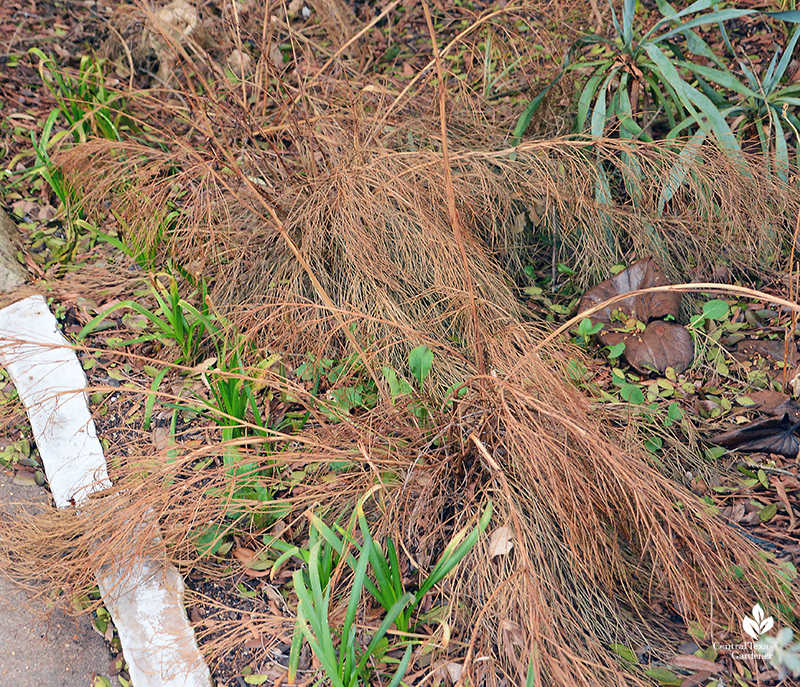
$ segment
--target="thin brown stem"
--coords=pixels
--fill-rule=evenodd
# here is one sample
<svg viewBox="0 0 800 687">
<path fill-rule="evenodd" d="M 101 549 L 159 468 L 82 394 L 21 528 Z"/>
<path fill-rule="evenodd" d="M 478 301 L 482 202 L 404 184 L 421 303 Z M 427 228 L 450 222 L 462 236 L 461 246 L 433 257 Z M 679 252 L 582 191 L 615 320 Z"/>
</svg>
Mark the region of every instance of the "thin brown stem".
<svg viewBox="0 0 800 687">
<path fill-rule="evenodd" d="M 474 330 L 475 362 L 479 375 L 485 375 L 485 366 L 480 333 L 480 327 L 473 281 L 464 243 L 459 217 L 456 205 L 450 165 L 446 117 L 444 75 L 438 50 L 435 32 L 427 3 L 422 4 L 432 42 L 432 48 L 436 66 L 438 81 L 439 108 L 442 144 L 443 167 L 449 214 L 455 240 L 458 246 L 469 298 Z"/>
</svg>

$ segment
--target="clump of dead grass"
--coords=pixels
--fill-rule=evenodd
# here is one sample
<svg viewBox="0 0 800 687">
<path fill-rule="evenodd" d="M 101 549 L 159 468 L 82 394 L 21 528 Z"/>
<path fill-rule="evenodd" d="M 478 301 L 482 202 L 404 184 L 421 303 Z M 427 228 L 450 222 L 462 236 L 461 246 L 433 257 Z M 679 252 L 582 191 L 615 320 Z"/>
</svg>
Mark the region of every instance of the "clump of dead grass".
<svg viewBox="0 0 800 687">
<path fill-rule="evenodd" d="M 177 154 L 186 161 L 176 170 L 175 155 L 130 143 L 94 142 L 67 152 L 60 160 L 84 193 L 87 206 L 110 198 L 130 229 L 134 246 L 151 249 L 177 188 L 193 188 L 193 202 L 179 201 L 184 209 L 180 228 L 164 239 L 162 249 L 211 282 L 213 300 L 243 329 L 257 332 L 262 341 L 279 350 L 304 348 L 297 335 L 306 336 L 305 350 L 341 357 L 341 325 L 347 317 L 359 319 L 354 335 L 360 348 L 375 353 L 400 350 L 400 355 L 378 356 L 400 368 L 410 346 L 409 331 L 424 332 L 423 341 L 458 343 L 463 355 L 471 356 L 474 335 L 467 275 L 449 221 L 447 189 L 439 155 L 430 150 L 398 150 L 381 145 L 365 146 L 347 130 L 345 121 L 329 118 L 316 126 L 329 129 L 324 136 L 312 134 L 306 145 L 327 152 L 328 169 L 302 176 L 286 175 L 283 163 L 250 151 L 236 178 L 218 173 L 213 152 L 184 149 Z M 749 177 L 739 174 L 726 159 L 709 148 L 700 152 L 682 192 L 660 213 L 659 197 L 678 158 L 665 147 L 564 139 L 524 144 L 511 162 L 508 151 L 494 151 L 484 135 L 480 149 L 461 139 L 452 151 L 452 186 L 456 210 L 464 228 L 464 245 L 482 327 L 491 333 L 523 318 L 515 286 L 524 283 L 522 268 L 547 240 L 552 243 L 552 263 L 564 261 L 577 270 L 579 283 L 596 280 L 624 256 L 653 255 L 673 278 L 710 279 L 723 265 L 732 275 L 763 274 L 764 265 L 778 265 L 798 203 L 797 193 L 753 167 Z M 623 156 L 635 154 L 642 176 L 635 200 L 606 205 L 595 199 L 602 174 L 635 180 Z M 429 128 L 419 139 L 436 146 L 436 134 Z M 449 376 L 451 383 L 468 371 L 460 364 Z M 332 341 L 327 350 L 316 351 L 320 341 Z M 138 179 L 119 193 L 122 180 Z"/>
<path fill-rule="evenodd" d="M 555 260 L 566 260 L 589 282 L 625 255 L 653 254 L 670 275 L 709 276 L 721 255 L 731 270 L 746 276 L 775 260 L 788 239 L 787 221 L 800 207 L 799 193 L 762 173 L 755 162 L 744 175 L 708 146 L 698 151 L 682 191 L 661 213 L 658 198 L 678 157 L 664 146 L 566 138 L 530 141 L 514 151 L 504 149 L 508 127 L 491 127 L 462 96 L 448 113 L 451 176 L 444 174 L 435 102 L 417 81 L 417 91 L 344 79 L 345 70 L 308 73 L 270 92 L 268 79 L 231 86 L 203 82 L 203 97 L 191 83 L 179 94 L 180 105 L 143 94 L 141 111 L 158 106 L 163 126 L 139 120 L 168 145 L 159 150 L 139 141 L 90 141 L 56 157 L 94 217 L 104 219 L 108 203 L 126 221 L 131 245 L 156 248 L 209 281 L 214 303 L 261 344 L 292 361 L 313 353 L 341 359 L 356 351 L 379 384 L 382 363 L 403 371 L 408 349 L 423 341 L 436 351 L 434 383 L 424 392 L 435 400 L 449 381 L 464 382 L 470 390 L 451 414 L 434 412 L 427 427 L 389 401 L 342 424 L 319 423 L 301 436 L 271 438 L 272 450 L 249 456 L 270 469 L 271 485 L 289 500 L 295 514 L 312 505 L 338 516 L 375 480 L 385 480 L 383 507 L 371 513 L 377 532 L 393 532 L 415 564 L 426 567 L 453 531 L 470 523 L 490 497 L 496 505 L 493 527 L 508 526 L 515 542 L 511 554 L 492 559 L 483 544 L 446 585 L 453 642 L 443 658 L 484 657 L 465 666 L 485 685 L 519 684 L 533 654 L 537 685 L 637 684 L 638 678 L 620 669 L 606 646 L 638 636 L 655 647 L 669 640 L 657 617 L 668 609 L 711 630 L 729 625 L 755 601 L 796 606 L 799 592 L 783 588 L 777 570 L 688 492 L 653 468 L 646 453 L 627 446 L 609 415 L 593 409 L 567 381 L 563 368 L 574 352 L 561 343 L 544 346 L 516 297 L 520 267 L 548 240 Z M 162 454 L 122 462 L 113 492 L 89 502 L 80 515 L 60 514 L 28 519 L 23 529 L 3 522 L 1 534 L 16 568 L 65 588 L 90 583 L 92 571 L 123 551 L 133 527 L 144 521 L 162 537 L 171 558 L 188 566 L 197 562 L 189 532 L 229 515 L 231 503 L 207 496 L 231 488 L 224 468 L 190 471 L 199 454 L 219 456 L 226 448 L 212 443 L 166 463 Z M 285 490 L 284 472 L 334 461 L 354 461 L 352 471 Z M 178 208 L 182 217 L 177 230 L 156 240 L 165 212 Z M 597 188 L 604 178 L 615 180 L 612 202 L 598 202 Z M 243 635 L 233 626 L 218 647 L 222 651 Z M 735 564 L 746 573 L 740 581 L 726 573 Z M 293 442 L 290 451 L 274 452 L 279 442 Z M 262 380 L 280 394 L 282 381 Z M 462 238 L 453 231 L 454 208 Z"/>
</svg>

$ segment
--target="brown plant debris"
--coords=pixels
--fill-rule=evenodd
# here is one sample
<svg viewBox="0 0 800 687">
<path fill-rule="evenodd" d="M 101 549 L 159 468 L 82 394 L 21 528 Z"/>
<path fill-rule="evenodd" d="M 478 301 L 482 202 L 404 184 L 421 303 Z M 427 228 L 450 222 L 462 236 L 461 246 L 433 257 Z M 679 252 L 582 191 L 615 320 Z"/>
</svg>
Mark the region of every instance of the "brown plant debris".
<svg viewBox="0 0 800 687">
<path fill-rule="evenodd" d="M 624 345 L 623 356 L 639 372 L 663 372 L 670 366 L 679 374 L 691 364 L 694 354 L 694 343 L 687 329 L 674 322 L 665 322 L 664 318 L 670 316 L 674 319 L 678 318 L 682 294 L 675 292 L 657 292 L 634 295 L 591 314 L 591 321 L 604 324 L 597 337 L 603 345 L 610 346 Z M 587 291 L 579 303 L 579 314 L 616 296 L 646 288 L 670 284 L 652 257 L 637 262 Z"/>
<path fill-rule="evenodd" d="M 213 428 L 165 447 L 144 440 L 108 457 L 115 486 L 76 513 L 31 513 L 22 520 L 0 519 L 1 564 L 49 590 L 77 591 L 92 585 L 93 570 L 120 557 L 140 522 L 166 544 L 167 555 L 183 569 L 228 569 L 231 577 L 245 574 L 244 549 L 264 554 L 280 512 L 281 536 L 298 545 L 308 543 L 303 514 L 310 507 L 328 522 L 345 521 L 359 496 L 380 484 L 368 516 L 375 540 L 392 535 L 411 585 L 434 564 L 454 533 L 473 524 L 490 499 L 495 513 L 491 529 L 507 527 L 511 549 L 484 537 L 457 570 L 423 600 L 432 666 L 463 659 L 462 680 L 491 687 L 522 683 L 532 656 L 537 685 L 580 687 L 639 685 L 645 678 L 621 664 L 610 646 L 622 641 L 650 647 L 652 655 L 673 655 L 674 623 L 695 624 L 710 634 L 736 627 L 755 599 L 774 608 L 798 608 L 800 590 L 786 585 L 780 567 L 714 514 L 707 503 L 655 469 L 651 455 L 631 443 L 613 412 L 592 406 L 566 373 L 579 351 L 565 343 L 547 343 L 516 297 L 522 264 L 547 249 L 555 262 L 568 254 L 582 284 L 594 282 L 625 254 L 659 256 L 641 265 L 640 285 L 654 279 L 656 262 L 666 276 L 711 274 L 721 254 L 732 274 L 760 273 L 777 259 L 800 203 L 798 190 L 767 175 L 756 163 L 745 177 L 709 146 L 700 149 L 681 190 L 661 213 L 658 197 L 679 157 L 667 144 L 543 137 L 506 149 L 510 119 L 487 114 L 484 101 L 455 86 L 440 117 L 433 118 L 432 70 L 423 64 L 411 81 L 369 78 L 358 70 L 359 47 L 344 36 L 337 46 L 320 45 L 282 20 L 264 20 L 254 72 L 240 81 L 221 78 L 199 44 L 177 55 L 171 70 L 181 89 L 127 94 L 130 113 L 142 130 L 119 141 L 94 140 L 50 153 L 81 200 L 85 219 L 161 265 L 178 262 L 188 282 L 208 285 L 210 310 L 223 313 L 258 353 L 278 354 L 281 366 L 259 371 L 255 381 L 271 412 L 288 402 L 307 411 L 307 422 L 291 431 L 268 425 L 263 435 L 224 442 Z M 356 361 L 375 385 L 375 404 L 332 419 L 319 409 L 328 401 L 293 374 L 309 357 Z M 284 609 L 268 607 L 251 618 L 216 616 L 206 629 L 216 656 L 268 635 L 271 643 L 291 629 L 292 598 Z M 422 343 L 434 351 L 433 374 L 410 398 L 392 401 L 380 370 L 406 371 L 409 351 Z M 489 9 L 441 50 L 442 56 L 480 41 L 479 28 L 512 25 L 519 7 Z M 239 540 L 233 551 L 207 561 L 197 554 L 198 533 L 209 527 L 229 528 Z M 636 213 L 628 201 L 599 203 L 595 194 L 601 175 L 637 185 Z M 229 465 L 232 454 L 274 499 L 266 502 L 240 497 Z M 677 305 L 650 299 L 636 318 L 657 329 Z M 272 28 L 292 49 L 293 62 L 281 71 L 269 57 Z M 441 119 L 445 119 L 451 169 L 443 171 Z M 638 360 L 663 370 L 658 350 Z M 158 400 L 172 404 L 186 400 L 161 388 Z M 455 401 L 445 390 L 454 382 L 466 391 Z M 146 397 L 148 385 L 118 390 Z M 636 158 L 639 179 L 622 160 Z M 365 622 L 376 612 L 362 598 Z M 232 34 L 224 47 L 242 49 Z"/>
</svg>

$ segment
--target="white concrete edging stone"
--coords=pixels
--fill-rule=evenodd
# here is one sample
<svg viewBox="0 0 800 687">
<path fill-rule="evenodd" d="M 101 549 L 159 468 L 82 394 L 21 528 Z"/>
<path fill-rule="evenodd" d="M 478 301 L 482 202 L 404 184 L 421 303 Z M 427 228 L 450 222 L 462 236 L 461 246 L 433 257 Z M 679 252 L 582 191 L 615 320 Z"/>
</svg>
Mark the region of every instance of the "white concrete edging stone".
<svg viewBox="0 0 800 687">
<path fill-rule="evenodd" d="M 43 297 L 36 295 L 0 310 L 0 363 L 7 371 L 29 416 L 34 436 L 57 507 L 80 506 L 90 494 L 111 487 L 104 456 L 85 397 L 86 377 L 77 357 L 62 334 Z M 146 556 L 122 557 L 129 562 L 127 569 L 105 567 L 95 572 L 103 600 L 116 625 L 134 687 L 212 687 L 210 673 L 198 649 L 182 603 L 183 581 L 174 566 Z M 146 550 L 131 540 L 131 551 Z"/>
</svg>

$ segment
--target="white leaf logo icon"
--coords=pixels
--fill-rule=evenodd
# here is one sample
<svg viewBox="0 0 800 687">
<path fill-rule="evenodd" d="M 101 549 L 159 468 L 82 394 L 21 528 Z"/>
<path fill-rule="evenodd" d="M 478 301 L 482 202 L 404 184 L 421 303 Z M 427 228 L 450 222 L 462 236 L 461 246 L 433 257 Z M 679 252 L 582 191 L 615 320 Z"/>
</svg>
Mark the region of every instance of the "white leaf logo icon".
<svg viewBox="0 0 800 687">
<path fill-rule="evenodd" d="M 774 624 L 774 619 L 770 616 L 765 618 L 763 608 L 757 603 L 753 608 L 753 617 L 745 617 L 742 623 L 744 631 L 756 641 L 758 641 L 759 637 L 770 630 Z"/>
</svg>

